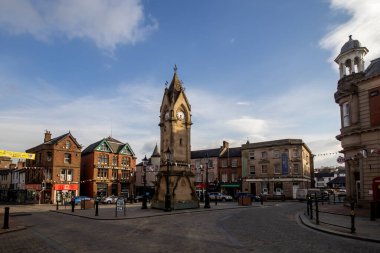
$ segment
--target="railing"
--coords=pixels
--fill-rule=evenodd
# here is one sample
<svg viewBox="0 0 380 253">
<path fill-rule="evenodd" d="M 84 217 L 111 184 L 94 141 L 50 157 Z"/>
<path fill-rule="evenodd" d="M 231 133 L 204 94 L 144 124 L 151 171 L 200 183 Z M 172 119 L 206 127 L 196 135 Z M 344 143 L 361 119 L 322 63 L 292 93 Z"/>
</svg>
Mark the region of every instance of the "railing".
<svg viewBox="0 0 380 253">
<path fill-rule="evenodd" d="M 355 203 L 351 202 L 351 207 L 350 212 L 349 214 L 335 213 L 337 212 L 320 211 L 319 208 L 319 201 L 316 193 L 313 197 L 310 193 L 307 197 L 307 214 L 311 220 L 313 220 L 313 216 L 315 213 L 315 217 L 316 225 L 325 224 L 346 229 L 349 229 L 351 233 L 355 233 L 356 230 L 355 225 L 355 213 L 354 204 Z M 344 225 L 329 222 L 326 220 L 321 220 L 320 217 L 320 213 L 324 214 L 350 217 L 350 226 L 342 226 Z M 337 203 L 334 200 L 334 204 Z"/>
</svg>

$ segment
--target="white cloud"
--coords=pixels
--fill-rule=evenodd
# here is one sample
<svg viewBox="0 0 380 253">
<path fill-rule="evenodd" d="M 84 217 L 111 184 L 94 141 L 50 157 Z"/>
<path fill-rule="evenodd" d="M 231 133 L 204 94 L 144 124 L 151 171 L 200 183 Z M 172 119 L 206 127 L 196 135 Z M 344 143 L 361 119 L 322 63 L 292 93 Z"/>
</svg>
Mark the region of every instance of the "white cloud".
<svg viewBox="0 0 380 253">
<path fill-rule="evenodd" d="M 380 1 L 376 0 L 368 0 L 364 1 L 360 0 L 331 0 L 331 8 L 335 11 L 341 11 L 347 14 L 350 18 L 344 23 L 336 26 L 331 29 L 328 34 L 321 39 L 320 43 L 321 47 L 331 51 L 331 57 L 328 62 L 333 62 L 333 67 L 337 70 L 336 64 L 332 61 L 340 52 L 341 47 L 348 41 L 348 36 L 353 34 L 353 39 L 360 40 L 361 44 L 369 49 L 368 59 L 372 60 L 380 56 L 380 47 L 377 45 L 380 40 L 380 31 L 379 27 L 380 21 Z"/>
<path fill-rule="evenodd" d="M 140 0 L 63 0 L 49 1 L 37 0 L 33 1 L 23 0 L 4 0 L 0 2 L 0 27 L 15 35 L 22 34 L 30 34 L 39 40 L 48 41 L 55 38 L 64 37 L 71 39 L 79 38 L 93 41 L 101 49 L 112 53 L 118 45 L 124 45 L 131 44 L 144 39 L 153 30 L 157 29 L 158 23 L 153 19 L 149 20 L 150 24 L 146 21 Z"/>
</svg>

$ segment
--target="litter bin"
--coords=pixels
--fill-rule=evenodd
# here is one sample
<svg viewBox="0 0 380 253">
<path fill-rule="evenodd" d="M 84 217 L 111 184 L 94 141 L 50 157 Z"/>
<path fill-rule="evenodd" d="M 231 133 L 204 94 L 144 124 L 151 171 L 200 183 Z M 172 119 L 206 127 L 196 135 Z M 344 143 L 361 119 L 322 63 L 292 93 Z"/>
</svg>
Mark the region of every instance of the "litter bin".
<svg viewBox="0 0 380 253">
<path fill-rule="evenodd" d="M 252 203 L 251 197 L 247 195 L 242 195 L 244 196 L 240 196 L 239 199 L 239 205 L 246 206 L 251 205 Z"/>
<path fill-rule="evenodd" d="M 81 200 L 81 209 L 89 209 L 94 208 L 94 200 Z"/>
</svg>

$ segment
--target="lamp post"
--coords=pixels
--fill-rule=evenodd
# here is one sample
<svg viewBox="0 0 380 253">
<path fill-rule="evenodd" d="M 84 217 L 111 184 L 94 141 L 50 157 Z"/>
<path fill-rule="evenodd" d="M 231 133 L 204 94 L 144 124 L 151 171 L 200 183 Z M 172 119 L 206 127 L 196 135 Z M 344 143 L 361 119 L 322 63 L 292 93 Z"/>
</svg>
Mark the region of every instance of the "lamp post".
<svg viewBox="0 0 380 253">
<path fill-rule="evenodd" d="M 209 161 L 208 154 L 206 154 L 206 162 L 207 160 L 206 165 L 206 188 L 205 201 L 204 208 L 210 208 L 210 203 L 209 194 L 208 187 L 209 189 L 208 176 L 208 165 Z"/>
<path fill-rule="evenodd" d="M 144 173 L 143 178 L 143 194 L 142 209 L 147 209 L 147 204 L 146 187 L 146 167 L 148 160 L 146 156 L 146 154 L 143 160 L 142 158 L 142 160 Z"/>
<path fill-rule="evenodd" d="M 170 185 L 170 179 L 169 174 L 170 170 L 169 165 L 170 167 L 171 152 L 169 148 L 168 148 L 166 152 L 165 151 L 167 167 L 166 180 L 166 186 L 165 203 L 165 209 L 163 209 L 167 212 L 170 212 L 171 210 L 171 202 Z"/>
</svg>

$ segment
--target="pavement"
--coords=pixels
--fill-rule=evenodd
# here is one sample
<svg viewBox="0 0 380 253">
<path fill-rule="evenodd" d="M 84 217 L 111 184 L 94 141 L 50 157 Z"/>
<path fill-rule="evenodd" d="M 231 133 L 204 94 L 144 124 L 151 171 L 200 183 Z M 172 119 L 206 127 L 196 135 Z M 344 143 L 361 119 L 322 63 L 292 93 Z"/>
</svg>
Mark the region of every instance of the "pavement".
<svg viewBox="0 0 380 253">
<path fill-rule="evenodd" d="M 46 211 L 55 212 L 64 215 L 71 215 L 87 219 L 100 220 L 115 220 L 136 219 L 161 216 L 184 214 L 198 212 L 207 212 L 220 211 L 229 209 L 248 208 L 253 208 L 268 207 L 283 203 L 284 202 L 273 202 L 269 201 L 262 204 L 255 202 L 248 206 L 241 206 L 234 202 L 219 202 L 216 206 L 214 202 L 210 203 L 210 208 L 205 208 L 202 202 L 199 209 L 173 210 L 169 212 L 148 207 L 148 209 L 141 209 L 141 203 L 125 204 L 125 211 L 117 211 L 116 205 L 99 205 L 98 216 L 95 216 L 95 208 L 85 209 L 80 209 L 80 206 L 76 206 L 73 213 L 70 206 L 64 207 L 60 205 L 57 211 L 55 205 L 31 205 L 27 206 L 19 205 L 11 206 L 9 229 L 3 229 L 1 222 L 0 234 L 26 229 L 24 226 L 14 223 L 13 216 L 28 215 L 36 211 Z M 312 220 L 305 211 L 296 214 L 301 224 L 310 228 L 326 233 L 349 238 L 380 243 L 380 219 L 373 221 L 369 220 L 369 209 L 355 209 L 355 225 L 356 231 L 352 234 L 350 229 L 351 225 L 350 208 L 340 204 L 326 204 L 318 206 L 320 211 L 319 215 L 319 225 L 316 224 L 315 213 Z M 0 207 L 0 223 L 3 219 L 4 209 Z"/>
</svg>

